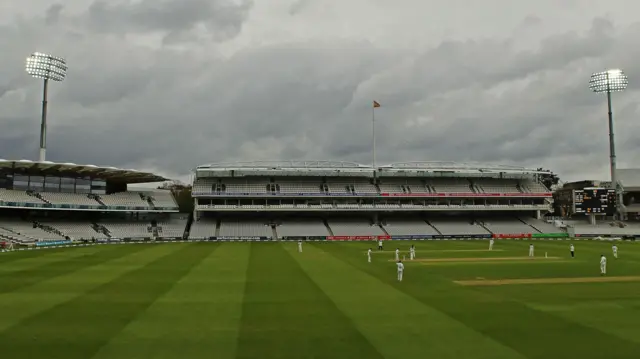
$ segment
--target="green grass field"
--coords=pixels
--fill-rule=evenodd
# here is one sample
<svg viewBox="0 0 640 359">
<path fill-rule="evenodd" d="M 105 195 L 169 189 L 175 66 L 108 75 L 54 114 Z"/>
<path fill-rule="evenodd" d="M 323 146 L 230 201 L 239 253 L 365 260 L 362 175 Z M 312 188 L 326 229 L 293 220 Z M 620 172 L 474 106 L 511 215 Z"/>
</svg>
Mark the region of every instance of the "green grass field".
<svg viewBox="0 0 640 359">
<path fill-rule="evenodd" d="M 640 243 L 620 243 L 620 259 L 611 257 L 611 243 L 576 241 L 576 259 L 570 259 L 567 242 L 536 242 L 536 259 L 526 259 L 529 241 L 498 241 L 490 253 L 486 241 L 437 241 L 415 242 L 419 261 L 406 263 L 404 282 L 397 282 L 392 250 L 398 245 L 405 253 L 412 241 L 386 242 L 388 252 L 374 253 L 373 263 L 367 263 L 365 250 L 374 243 L 305 243 L 303 253 L 297 253 L 295 243 L 205 243 L 110 245 L 0 253 L 0 352 L 3 358 L 58 358 L 63 359 L 116 358 L 333 358 L 463 358 L 467 359 L 536 358 L 636 358 L 640 353 L 640 276 L 640 261 Z M 531 278 L 544 282 L 549 278 L 576 278 L 593 277 L 599 279 L 599 254 L 608 255 L 608 280 L 628 280 L 624 282 L 566 283 L 536 283 L 489 285 L 455 281 Z"/>
</svg>

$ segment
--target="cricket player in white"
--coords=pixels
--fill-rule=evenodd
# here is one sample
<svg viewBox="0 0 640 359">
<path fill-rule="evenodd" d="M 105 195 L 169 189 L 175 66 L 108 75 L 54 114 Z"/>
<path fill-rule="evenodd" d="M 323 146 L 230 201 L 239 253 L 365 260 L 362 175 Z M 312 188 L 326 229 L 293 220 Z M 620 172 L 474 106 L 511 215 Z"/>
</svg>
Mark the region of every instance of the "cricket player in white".
<svg viewBox="0 0 640 359">
<path fill-rule="evenodd" d="M 410 260 L 414 260 L 415 258 L 415 247 L 413 244 L 410 248 Z"/>
<path fill-rule="evenodd" d="M 575 254 L 574 253 L 575 249 L 573 244 L 571 244 L 570 247 L 571 256 L 573 259 Z"/>
<path fill-rule="evenodd" d="M 490 238 L 489 247 L 490 252 L 493 248 L 494 243 L 494 239 L 492 238 L 491 240 Z"/>
<path fill-rule="evenodd" d="M 301 253 L 302 253 L 302 242 L 300 239 L 298 242 L 298 252 Z"/>
<path fill-rule="evenodd" d="M 383 250 L 383 242 L 384 241 L 380 240 L 378 242 L 378 250 Z"/>
<path fill-rule="evenodd" d="M 603 255 L 601 255 L 600 263 L 600 267 L 601 275 L 606 275 L 606 268 L 607 260 L 605 256 L 604 257 L 604 253 Z"/>
<path fill-rule="evenodd" d="M 399 261 L 399 252 L 400 252 L 398 248 L 395 250 L 395 260 L 398 261 Z"/>
<path fill-rule="evenodd" d="M 370 249 L 372 248 L 368 249 L 367 253 L 368 259 L 368 263 L 371 263 L 371 257 L 372 249 Z"/>
<path fill-rule="evenodd" d="M 618 250 L 617 245 L 614 244 L 612 247 L 613 254 L 614 258 L 616 258 L 617 260 L 618 256 L 617 254 Z"/>
<path fill-rule="evenodd" d="M 533 257 L 534 255 L 534 245 L 532 244 L 530 244 L 529 249 L 529 257 Z"/>
<path fill-rule="evenodd" d="M 403 276 L 404 264 L 399 260 L 397 262 L 397 269 L 398 281 L 402 282 Z"/>
</svg>

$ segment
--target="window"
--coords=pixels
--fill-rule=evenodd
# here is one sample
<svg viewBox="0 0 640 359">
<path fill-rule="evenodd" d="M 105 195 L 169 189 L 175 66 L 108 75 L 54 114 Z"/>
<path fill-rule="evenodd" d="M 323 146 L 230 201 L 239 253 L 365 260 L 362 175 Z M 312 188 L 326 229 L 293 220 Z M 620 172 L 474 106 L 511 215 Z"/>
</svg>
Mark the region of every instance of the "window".
<svg viewBox="0 0 640 359">
<path fill-rule="evenodd" d="M 93 180 L 91 184 L 91 193 L 100 194 L 106 194 L 106 182 L 102 180 Z"/>
<path fill-rule="evenodd" d="M 38 191 L 42 191 L 44 188 L 44 177 L 40 176 L 31 176 L 29 182 L 29 189 Z"/>
<path fill-rule="evenodd" d="M 17 190 L 27 190 L 29 187 L 29 180 L 28 176 L 16 175 L 13 179 L 13 188 Z"/>
<path fill-rule="evenodd" d="M 58 192 L 60 189 L 60 177 L 48 176 L 46 177 L 45 178 L 45 190 L 51 192 Z"/>
<path fill-rule="evenodd" d="M 79 193 L 90 193 L 91 191 L 91 181 L 88 179 L 77 179 L 76 182 L 76 192 Z"/>
</svg>

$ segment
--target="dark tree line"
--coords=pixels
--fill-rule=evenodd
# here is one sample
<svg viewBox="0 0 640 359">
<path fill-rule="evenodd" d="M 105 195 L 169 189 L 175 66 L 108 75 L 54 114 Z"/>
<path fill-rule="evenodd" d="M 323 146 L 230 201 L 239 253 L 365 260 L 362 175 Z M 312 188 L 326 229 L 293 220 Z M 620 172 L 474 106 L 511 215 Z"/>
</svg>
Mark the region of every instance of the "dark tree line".
<svg viewBox="0 0 640 359">
<path fill-rule="evenodd" d="M 549 189 L 556 185 L 560 182 L 560 180 L 559 176 L 554 173 L 550 171 L 548 172 L 550 173 L 540 175 L 541 182 Z M 549 171 L 543 168 L 538 168 L 537 171 Z"/>
<path fill-rule="evenodd" d="M 192 187 L 189 185 L 182 183 L 178 181 L 172 182 L 167 182 L 160 186 L 159 189 L 168 190 L 173 194 L 178 206 L 181 213 L 192 213 L 194 209 L 193 199 L 191 195 Z"/>
</svg>

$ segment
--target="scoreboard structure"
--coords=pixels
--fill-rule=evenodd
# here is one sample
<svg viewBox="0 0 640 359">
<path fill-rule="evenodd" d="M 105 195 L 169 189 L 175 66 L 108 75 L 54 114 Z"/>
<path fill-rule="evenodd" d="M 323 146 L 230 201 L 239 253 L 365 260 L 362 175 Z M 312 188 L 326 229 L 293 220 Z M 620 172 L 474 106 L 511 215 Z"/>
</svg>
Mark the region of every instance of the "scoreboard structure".
<svg viewBox="0 0 640 359">
<path fill-rule="evenodd" d="M 573 190 L 574 213 L 579 214 L 583 213 L 588 214 L 602 215 L 611 216 L 615 215 L 617 205 L 616 192 L 614 189 L 600 188 L 592 187 L 594 188 L 586 188 L 579 190 Z"/>
</svg>

